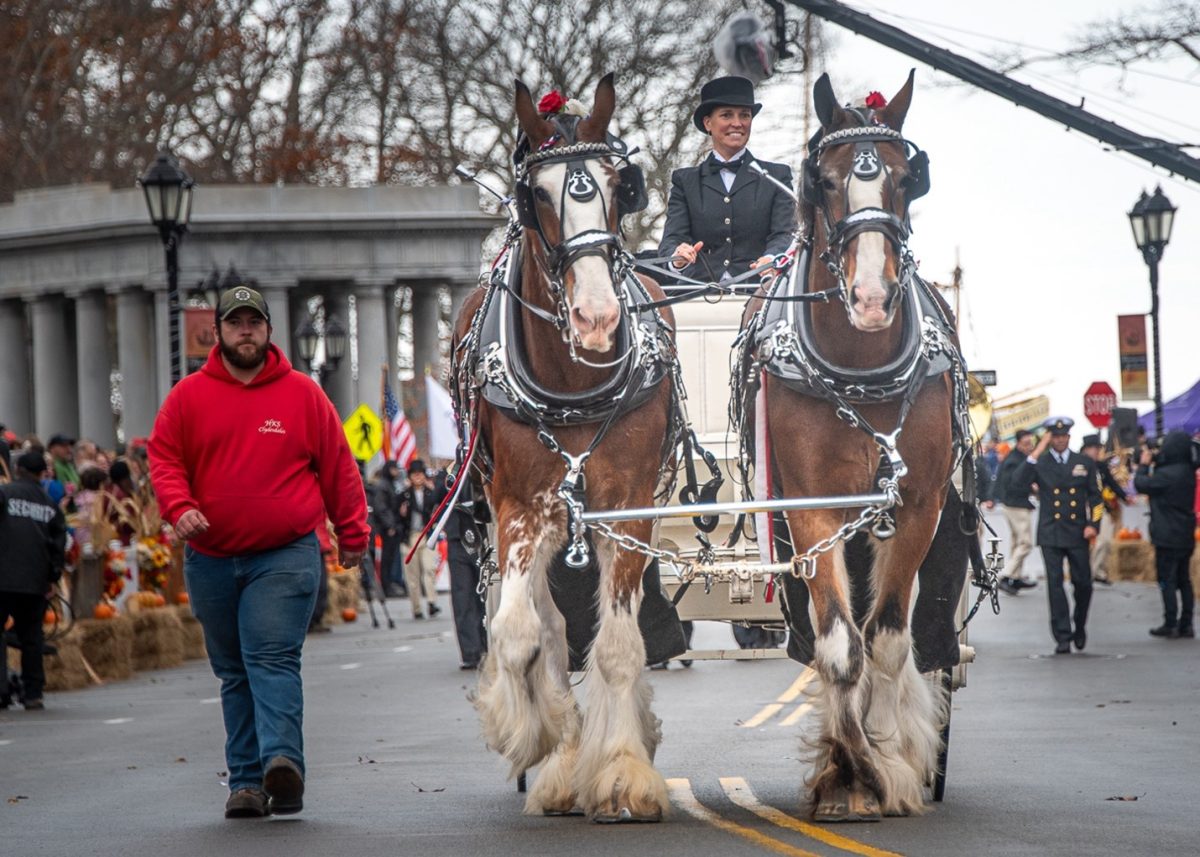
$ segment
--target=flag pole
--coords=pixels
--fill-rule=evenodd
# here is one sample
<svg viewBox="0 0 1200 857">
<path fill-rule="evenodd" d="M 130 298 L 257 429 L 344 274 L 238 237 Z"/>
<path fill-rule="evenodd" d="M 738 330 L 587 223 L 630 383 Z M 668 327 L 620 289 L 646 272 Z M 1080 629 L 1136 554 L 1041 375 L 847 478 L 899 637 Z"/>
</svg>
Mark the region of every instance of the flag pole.
<svg viewBox="0 0 1200 857">
<path fill-rule="evenodd" d="M 386 389 L 388 374 L 388 365 L 385 363 L 380 366 L 381 371 L 380 392 L 380 415 L 384 418 L 383 439 L 381 446 L 384 451 L 384 455 L 385 463 L 392 459 L 392 452 L 390 448 L 390 429 L 389 422 L 386 415 Z"/>
</svg>

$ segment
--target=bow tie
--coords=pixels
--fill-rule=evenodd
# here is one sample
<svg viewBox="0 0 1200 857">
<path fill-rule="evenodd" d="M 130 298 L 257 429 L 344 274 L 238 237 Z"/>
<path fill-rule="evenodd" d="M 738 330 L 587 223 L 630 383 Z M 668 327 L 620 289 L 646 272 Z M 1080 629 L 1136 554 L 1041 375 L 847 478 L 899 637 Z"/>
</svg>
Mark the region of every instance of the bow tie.
<svg viewBox="0 0 1200 857">
<path fill-rule="evenodd" d="M 710 156 L 705 163 L 705 174 L 708 175 L 716 174 L 723 170 L 728 170 L 736 173 L 742 166 L 746 159 L 746 155 L 744 154 L 736 159 L 728 161 L 719 161 L 714 156 Z"/>
</svg>

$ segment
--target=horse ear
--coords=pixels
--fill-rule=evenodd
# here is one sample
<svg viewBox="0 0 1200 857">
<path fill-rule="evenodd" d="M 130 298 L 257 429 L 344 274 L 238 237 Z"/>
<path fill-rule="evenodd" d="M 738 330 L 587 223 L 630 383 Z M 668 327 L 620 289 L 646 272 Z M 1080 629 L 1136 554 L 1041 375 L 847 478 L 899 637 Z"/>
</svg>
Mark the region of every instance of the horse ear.
<svg viewBox="0 0 1200 857">
<path fill-rule="evenodd" d="M 910 105 L 913 92 L 915 69 L 911 69 L 906 82 L 888 104 L 878 115 L 879 121 L 896 131 L 901 131 Z"/>
<path fill-rule="evenodd" d="M 835 127 L 844 116 L 844 110 L 838 105 L 828 73 L 823 73 L 814 86 L 814 106 L 822 128 L 831 129 Z"/>
<path fill-rule="evenodd" d="M 606 131 L 615 109 L 615 100 L 614 73 L 610 72 L 601 79 L 597 86 L 590 115 L 579 123 L 577 131 L 577 138 L 582 141 L 591 142 L 599 142 L 604 139 Z"/>
<path fill-rule="evenodd" d="M 536 150 L 540 145 L 554 133 L 553 124 L 541 118 L 533 101 L 530 91 L 520 79 L 515 79 L 515 106 L 519 126 L 530 140 L 532 150 Z"/>
</svg>

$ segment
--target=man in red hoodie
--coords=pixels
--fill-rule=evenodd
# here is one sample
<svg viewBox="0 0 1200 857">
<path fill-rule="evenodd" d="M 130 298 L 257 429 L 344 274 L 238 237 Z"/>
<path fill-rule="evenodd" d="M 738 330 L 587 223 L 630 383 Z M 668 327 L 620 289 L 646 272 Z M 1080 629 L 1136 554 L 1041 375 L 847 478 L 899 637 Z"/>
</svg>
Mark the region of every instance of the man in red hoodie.
<svg viewBox="0 0 1200 857">
<path fill-rule="evenodd" d="M 368 540 L 365 494 L 336 410 L 318 385 L 293 367 L 271 340 L 270 313 L 260 292 L 240 285 L 221 294 L 214 319 L 217 342 L 203 368 L 176 384 L 160 408 L 149 444 L 151 478 L 164 518 L 186 542 L 185 576 L 192 609 L 203 627 L 210 663 L 221 684 L 230 793 L 224 813 L 228 819 L 300 812 L 304 787 L 301 652 L 323 568 L 315 531 L 330 517 L 338 537 L 341 565 L 357 567 Z"/>
</svg>

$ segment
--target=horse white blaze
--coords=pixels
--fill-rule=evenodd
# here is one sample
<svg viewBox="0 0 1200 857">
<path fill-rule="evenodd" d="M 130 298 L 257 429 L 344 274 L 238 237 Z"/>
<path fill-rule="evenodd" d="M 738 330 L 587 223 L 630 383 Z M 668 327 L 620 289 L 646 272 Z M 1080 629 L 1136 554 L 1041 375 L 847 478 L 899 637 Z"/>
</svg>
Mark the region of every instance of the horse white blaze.
<svg viewBox="0 0 1200 857">
<path fill-rule="evenodd" d="M 582 348 L 602 353 L 612 348 L 613 334 L 619 321 L 620 309 L 609 267 L 601 256 L 589 255 L 576 260 L 565 273 L 570 303 L 570 324 Z M 591 200 L 581 202 L 562 192 L 567 170 L 567 164 L 553 164 L 538 172 L 538 184 L 545 188 L 557 205 L 563 199 L 561 238 L 566 239 L 590 230 L 609 231 L 606 215 L 614 203 L 606 172 L 599 162 L 587 161 L 587 168 L 598 187 L 598 193 Z"/>
<path fill-rule="evenodd" d="M 886 304 L 890 284 L 885 281 L 885 235 L 876 231 L 865 231 L 857 236 L 851 285 L 851 319 L 853 326 L 862 331 L 874 331 L 886 328 L 891 320 Z M 868 181 L 856 178 L 849 181 L 848 210 L 852 212 L 867 208 L 883 208 L 883 173 Z"/>
</svg>

